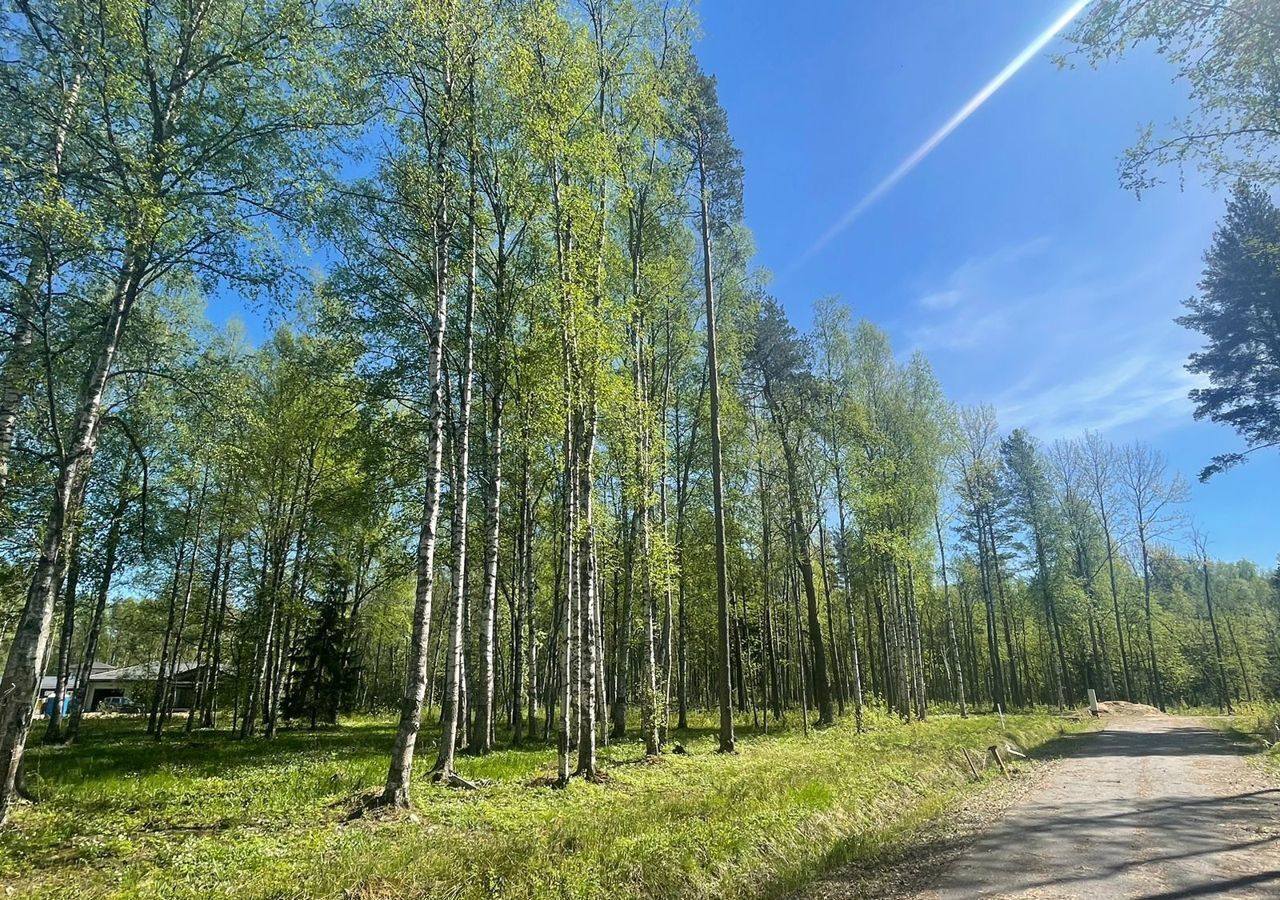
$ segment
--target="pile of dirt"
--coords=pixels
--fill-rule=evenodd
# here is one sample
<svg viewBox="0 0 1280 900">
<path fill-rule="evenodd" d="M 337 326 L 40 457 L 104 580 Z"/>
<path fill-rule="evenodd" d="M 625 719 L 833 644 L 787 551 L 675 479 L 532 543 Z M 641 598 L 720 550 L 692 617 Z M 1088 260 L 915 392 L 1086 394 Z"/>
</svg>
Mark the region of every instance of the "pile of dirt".
<svg viewBox="0 0 1280 900">
<path fill-rule="evenodd" d="M 1166 715 L 1157 708 L 1149 705 L 1116 700 L 1097 703 L 1099 715 L 1108 716 L 1128 716 L 1149 717 Z"/>
</svg>

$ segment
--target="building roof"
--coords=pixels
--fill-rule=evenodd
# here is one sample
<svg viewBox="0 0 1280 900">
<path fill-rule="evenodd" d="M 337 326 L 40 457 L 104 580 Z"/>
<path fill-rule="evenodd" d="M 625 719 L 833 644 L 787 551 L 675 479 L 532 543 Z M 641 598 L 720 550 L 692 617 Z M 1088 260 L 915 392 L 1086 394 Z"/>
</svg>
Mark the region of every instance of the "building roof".
<svg viewBox="0 0 1280 900">
<path fill-rule="evenodd" d="M 92 684 L 129 683 L 138 683 L 156 680 L 160 663 L 153 661 L 146 663 L 119 667 L 97 662 L 93 664 L 89 680 Z M 188 661 L 177 663 L 173 674 L 179 678 L 207 665 Z M 41 680 L 39 689 L 41 693 L 53 693 L 56 689 L 56 674 L 44 676 Z M 74 690 L 76 685 L 76 677 L 73 673 L 68 680 L 68 690 Z M 226 671 L 225 667 L 220 667 L 220 671 Z"/>
<path fill-rule="evenodd" d="M 101 671 L 94 671 L 89 678 L 91 682 L 110 681 L 139 682 L 156 679 L 159 668 L 158 662 L 150 662 L 141 664 L 116 668 L 111 668 Z M 174 675 L 183 675 L 201 667 L 193 662 L 179 662 L 174 668 Z"/>
<path fill-rule="evenodd" d="M 41 692 L 52 692 L 56 690 L 57 682 L 57 674 L 45 674 L 41 680 L 39 688 Z M 115 666 L 102 662 L 94 662 L 91 668 L 90 681 L 98 680 L 99 674 L 114 670 Z M 67 684 L 68 690 L 75 690 L 77 679 L 77 673 L 73 670 L 68 679 Z"/>
</svg>

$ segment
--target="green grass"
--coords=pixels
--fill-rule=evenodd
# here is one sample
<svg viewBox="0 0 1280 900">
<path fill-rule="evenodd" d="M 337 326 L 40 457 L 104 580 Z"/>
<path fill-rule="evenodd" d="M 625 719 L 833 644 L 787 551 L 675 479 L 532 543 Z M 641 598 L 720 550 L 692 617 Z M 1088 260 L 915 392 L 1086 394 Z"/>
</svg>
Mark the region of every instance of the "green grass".
<svg viewBox="0 0 1280 900">
<path fill-rule="evenodd" d="M 609 778 L 606 784 L 573 783 L 563 792 L 533 784 L 554 771 L 554 751 L 543 746 L 461 759 L 460 773 L 480 786 L 471 792 L 415 781 L 416 812 L 345 820 L 361 796 L 382 783 L 393 729 L 389 721 L 357 720 L 323 732 L 285 731 L 272 741 L 236 741 L 221 733 L 172 737 L 158 745 L 141 734 L 137 721 L 89 721 L 76 747 L 35 750 L 28 758 L 28 782 L 41 802 L 20 807 L 0 837 L 0 880 L 16 894 L 35 897 L 342 897 L 527 898 L 538 897 L 693 898 L 778 896 L 841 862 L 874 857 L 969 786 L 960 746 L 981 749 L 1003 737 L 998 719 L 980 716 L 964 720 L 949 716 L 906 727 L 875 717 L 872 731 L 858 736 L 849 721 L 805 737 L 793 731 L 740 735 L 738 755 L 720 756 L 709 728 L 674 735 L 690 752 L 645 762 L 637 742 L 614 743 L 600 754 Z M 1061 723 L 1045 715 L 1008 716 L 1005 736 L 1028 749 L 1059 735 Z M 434 733 L 424 727 L 419 772 L 431 764 Z"/>
<path fill-rule="evenodd" d="M 1236 705 L 1233 716 L 1221 716 L 1210 720 L 1216 726 L 1263 751 L 1259 758 L 1260 763 L 1274 771 L 1280 771 L 1280 742 L 1275 742 L 1276 732 L 1275 727 L 1280 727 L 1280 705 L 1266 702 Z"/>
</svg>

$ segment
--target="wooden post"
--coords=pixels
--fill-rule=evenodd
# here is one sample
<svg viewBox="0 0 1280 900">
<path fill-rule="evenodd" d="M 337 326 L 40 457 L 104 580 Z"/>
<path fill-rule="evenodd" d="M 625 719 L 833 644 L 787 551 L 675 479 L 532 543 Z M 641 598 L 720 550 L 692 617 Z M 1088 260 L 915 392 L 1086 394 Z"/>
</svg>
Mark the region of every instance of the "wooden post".
<svg viewBox="0 0 1280 900">
<path fill-rule="evenodd" d="M 992 745 L 988 748 L 989 754 L 993 756 L 1002 774 L 1006 777 L 1008 777 L 1009 773 L 1001 756 L 997 745 Z"/>
<path fill-rule="evenodd" d="M 1091 714 L 1095 718 L 1099 717 L 1099 709 L 1095 690 L 1091 688 L 1087 690 L 1089 706 Z"/>
<path fill-rule="evenodd" d="M 980 775 L 974 761 L 967 748 L 962 747 L 961 750 L 972 774 L 975 780 L 980 780 Z"/>
</svg>

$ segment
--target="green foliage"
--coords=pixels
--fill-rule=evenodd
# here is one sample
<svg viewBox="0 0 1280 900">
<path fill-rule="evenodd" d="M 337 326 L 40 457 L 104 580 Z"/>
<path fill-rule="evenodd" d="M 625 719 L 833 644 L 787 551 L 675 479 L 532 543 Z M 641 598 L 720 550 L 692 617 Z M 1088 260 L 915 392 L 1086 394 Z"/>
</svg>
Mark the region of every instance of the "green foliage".
<svg viewBox="0 0 1280 900">
<path fill-rule="evenodd" d="M 342 821 L 361 793 L 381 783 L 388 723 L 360 719 L 319 732 L 283 731 L 275 741 L 245 744 L 217 734 L 155 744 L 140 737 L 130 721 L 89 722 L 81 745 L 41 752 L 31 759 L 29 778 L 41 804 L 20 811 L 13 828 L 0 835 L 0 865 L 9 884 L 31 897 L 269 897 L 281 894 L 380 896 L 447 892 L 456 897 L 613 896 L 625 898 L 778 896 L 827 868 L 888 851 L 917 820 L 967 788 L 967 770 L 956 746 L 985 747 L 1003 736 L 1028 749 L 1057 736 L 1060 725 L 1044 716 L 1011 716 L 1005 733 L 994 718 L 950 719 L 906 727 L 884 723 L 862 736 L 847 724 L 806 738 L 793 731 L 764 736 L 744 733 L 736 757 L 717 756 L 712 729 L 678 735 L 690 753 L 653 764 L 638 760 L 642 745 L 626 741 L 603 751 L 612 778 L 605 785 L 573 784 L 563 793 L 529 783 L 552 772 L 552 750 L 509 750 L 458 763 L 463 774 L 481 784 L 475 793 L 433 789 L 422 775 L 422 806 L 415 817 Z"/>
<path fill-rule="evenodd" d="M 1139 191 L 1157 183 L 1156 166 L 1194 162 L 1215 180 L 1240 178 L 1272 184 L 1280 180 L 1280 159 L 1276 154 L 1276 123 L 1280 106 L 1280 75 L 1273 64 L 1280 45 L 1280 27 L 1274 7 L 1266 3 L 1234 2 L 1204 4 L 1182 0 L 1102 0 L 1092 3 L 1069 35 L 1093 63 L 1118 57 L 1138 45 L 1149 44 L 1174 67 L 1178 82 L 1187 90 L 1191 112 L 1172 122 L 1159 133 L 1150 123 L 1143 128 L 1139 142 L 1126 152 L 1120 173 L 1125 184 Z"/>
<path fill-rule="evenodd" d="M 1228 201 L 1226 217 L 1215 234 L 1197 296 L 1185 302 L 1189 312 L 1177 321 L 1204 335 L 1206 347 L 1191 355 L 1187 370 L 1208 377 L 1211 386 L 1192 389 L 1196 418 L 1205 418 L 1230 426 L 1246 440 L 1246 453 L 1280 444 L 1280 298 L 1280 213 L 1265 190 L 1239 181 Z M 1219 455 L 1200 474 L 1201 481 L 1244 460 L 1245 453 Z"/>
<path fill-rule="evenodd" d="M 151 664 L 161 657 L 219 665 L 189 740 L 142 741 L 126 724 L 92 722 L 84 744 L 33 757 L 29 780 L 44 799 L 0 845 L 15 883 L 34 891 L 207 896 L 250 888 L 263 895 L 399 893 L 746 896 L 787 891 L 812 869 L 871 852 L 960 785 L 952 744 L 995 736 L 988 719 L 888 728 L 969 702 L 1025 709 L 1095 690 L 1144 697 L 1160 682 L 1175 705 L 1270 697 L 1280 689 L 1276 585 L 1245 565 L 1206 565 L 1230 661 L 1220 675 L 1198 568 L 1174 551 L 1178 483 L 1145 448 L 1115 449 L 1095 435 L 1046 450 L 1021 429 L 1004 436 L 991 408 L 953 409 L 923 355 L 897 356 L 886 333 L 832 297 L 818 303 L 812 334 L 802 334 L 766 290 L 743 219 L 743 166 L 714 79 L 695 59 L 692 9 L 648 0 L 358 0 L 318 6 L 299 0 L 151 0 L 95 6 L 12 0 L 5 8 L 0 153 L 2 304 L 18 326 L 0 369 L 0 421 L 12 420 L 22 453 L 0 453 L 0 611 L 10 623 L 25 609 L 39 636 L 22 644 L 32 674 L 55 631 L 61 661 Z M 1259 191 L 1241 189 L 1188 322 L 1218 341 L 1196 363 L 1230 377 L 1199 397 L 1209 414 L 1252 428 L 1274 392 L 1263 332 L 1238 327 L 1272 288 L 1275 212 Z M 464 735 L 479 752 L 458 764 L 480 793 L 437 792 L 416 774 L 421 819 L 340 821 L 382 779 L 393 734 L 383 721 L 337 718 L 405 708 L 402 736 L 414 734 L 417 688 L 438 705 L 454 623 L 466 669 L 466 725 L 484 703 L 501 730 L 518 711 L 534 734 Z M 560 794 L 530 783 L 547 774 L 565 697 L 582 708 L 602 698 L 621 732 L 642 724 L 652 765 L 626 736 L 601 755 L 609 784 L 572 783 Z M 664 734 L 674 717 L 701 723 L 727 662 L 739 723 L 778 733 L 745 738 L 741 758 L 711 757 L 709 733 Z M 215 332 L 200 312 L 205 294 L 272 298 L 271 334 L 254 347 L 237 325 Z M 820 680 L 851 719 L 805 735 Z M 1174 4 L 1150 3 L 1123 28 L 1183 28 Z M 1132 3 L 1097 3 L 1082 29 L 1096 38 Z M 1018 719 L 1032 744 L 1049 733 L 1043 718 Z M 102 603 L 101 635 L 91 654 L 85 623 Z M 1267 422 L 1243 432 L 1254 444 L 1274 440 Z M 165 701 L 160 677 L 130 690 Z M 1190 27 L 1225 27 L 1217 9 Z M 712 418 L 724 444 L 713 465 Z"/>
</svg>

